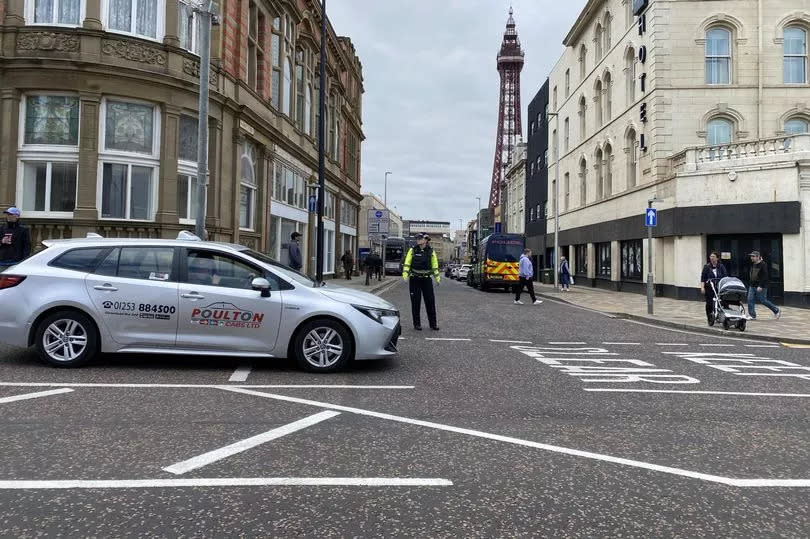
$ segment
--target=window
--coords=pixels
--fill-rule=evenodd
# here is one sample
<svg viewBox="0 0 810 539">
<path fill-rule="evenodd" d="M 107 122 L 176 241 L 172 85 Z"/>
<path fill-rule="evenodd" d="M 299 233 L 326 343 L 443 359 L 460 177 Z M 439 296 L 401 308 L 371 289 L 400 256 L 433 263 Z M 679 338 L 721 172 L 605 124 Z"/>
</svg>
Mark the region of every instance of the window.
<svg viewBox="0 0 810 539">
<path fill-rule="evenodd" d="M 807 33 L 805 29 L 794 26 L 785 28 L 784 33 L 784 83 L 800 83 L 802 84 L 807 82 Z"/>
<path fill-rule="evenodd" d="M 595 162 L 594 166 L 596 174 L 596 199 L 601 200 L 604 196 L 604 186 L 603 184 L 604 180 L 603 171 L 604 167 L 603 152 L 601 148 L 597 148 L 595 155 Z"/>
<path fill-rule="evenodd" d="M 71 270 L 80 271 L 86 273 L 90 273 L 94 271 L 100 261 L 101 257 L 107 254 L 109 248 L 99 247 L 97 248 L 84 248 L 71 250 L 61 255 L 49 264 L 51 266 Z"/>
<path fill-rule="evenodd" d="M 598 277 L 609 279 L 611 278 L 611 244 L 608 242 L 597 244 L 598 269 L 597 274 Z"/>
<path fill-rule="evenodd" d="M 530 172 L 529 170 L 530 175 L 533 175 L 535 171 L 535 164 L 536 163 L 532 162 L 530 164 Z"/>
<path fill-rule="evenodd" d="M 292 105 L 293 101 L 292 96 L 292 67 L 289 58 L 285 57 L 284 62 L 283 76 L 284 78 L 282 86 L 283 93 L 281 97 L 282 101 L 282 111 L 290 117 L 292 118 Z"/>
<path fill-rule="evenodd" d="M 535 170 L 538 174 L 540 172 L 543 160 L 543 156 L 538 156 L 536 160 Z M 547 151 L 546 149 L 546 153 L 547 155 Z"/>
<path fill-rule="evenodd" d="M 784 129 L 785 133 L 790 135 L 795 134 L 801 134 L 810 132 L 810 122 L 804 119 L 800 118 L 789 119 L 785 124 L 785 128 Z"/>
<path fill-rule="evenodd" d="M 603 53 L 603 30 L 601 24 L 597 24 L 594 36 L 595 54 L 595 58 L 596 62 L 602 59 Z"/>
<path fill-rule="evenodd" d="M 24 145 L 45 145 L 78 146 L 79 122 L 79 97 L 69 96 L 39 95 L 41 96 L 27 96 L 25 102 L 25 122 Z"/>
<path fill-rule="evenodd" d="M 536 125 L 534 121 L 531 121 L 530 124 L 530 129 L 529 131 L 530 135 L 534 134 Z"/>
<path fill-rule="evenodd" d="M 199 40 L 200 20 L 193 8 L 193 2 L 190 0 L 178 0 L 178 38 L 180 42 L 180 46 L 186 50 L 195 54 L 200 54 L 199 45 Z"/>
<path fill-rule="evenodd" d="M 264 36 L 266 31 L 265 26 L 265 17 L 254 1 L 249 3 L 248 16 L 247 49 L 247 68 L 248 86 L 252 89 L 260 94 L 264 95 L 265 65 Z"/>
<path fill-rule="evenodd" d="M 643 274 L 643 240 L 630 240 L 621 242 L 621 276 L 622 280 L 634 280 L 641 281 Z"/>
<path fill-rule="evenodd" d="M 23 161 L 23 197 L 22 210 L 28 212 L 73 212 L 75 208 L 77 181 L 77 163 L 73 162 L 39 161 Z"/>
<path fill-rule="evenodd" d="M 707 123 L 707 141 L 709 145 L 716 145 L 729 144 L 732 140 L 732 136 L 733 126 L 732 122 L 724 118 L 714 118 Z"/>
<path fill-rule="evenodd" d="M 626 85 L 627 105 L 629 106 L 635 102 L 636 72 L 636 63 L 634 50 L 632 48 L 627 51 L 625 59 L 625 69 Z"/>
<path fill-rule="evenodd" d="M 627 187 L 630 188 L 637 186 L 638 170 L 638 149 L 636 141 L 636 132 L 632 129 L 628 131 L 626 138 L 626 146 L 625 151 L 627 155 Z"/>
<path fill-rule="evenodd" d="M 604 196 L 606 197 L 612 195 L 612 148 L 610 144 L 606 144 L 604 150 Z"/>
<path fill-rule="evenodd" d="M 178 174 L 178 216 L 180 220 L 195 220 L 197 215 L 198 202 L 199 198 L 198 193 L 198 182 L 196 174 Z"/>
<path fill-rule="evenodd" d="M 587 203 L 587 161 L 583 158 L 580 162 L 579 170 L 580 190 L 580 205 L 584 207 Z"/>
<path fill-rule="evenodd" d="M 299 48 L 296 52 L 295 83 L 296 91 L 296 124 L 299 129 L 303 131 L 305 127 L 305 54 L 304 50 Z"/>
<path fill-rule="evenodd" d="M 604 41 L 604 51 L 606 55 L 609 52 L 612 45 L 611 38 L 611 30 L 612 16 L 609 12 L 605 15 L 603 35 Z"/>
<path fill-rule="evenodd" d="M 535 220 L 535 208 L 531 208 L 530 213 L 530 222 L 534 222 Z"/>
<path fill-rule="evenodd" d="M 281 42 L 282 38 L 281 31 L 281 19 L 277 16 L 273 21 L 273 26 L 271 39 L 272 71 L 272 103 L 275 108 L 280 110 L 281 102 Z"/>
<path fill-rule="evenodd" d="M 306 91 L 304 111 L 304 131 L 306 135 L 311 135 L 313 130 L 312 123 L 312 113 L 313 91 L 312 84 L 308 82 Z"/>
<path fill-rule="evenodd" d="M 564 121 L 564 151 L 567 152 L 569 151 L 570 125 L 569 118 L 567 116 Z"/>
<path fill-rule="evenodd" d="M 102 181 L 102 218 L 145 220 L 151 220 L 153 216 L 152 196 L 154 191 L 154 168 L 127 164 L 111 163 L 104 163 Z"/>
<path fill-rule="evenodd" d="M 326 252 L 324 273 L 334 273 L 335 255 L 335 232 L 332 230 L 325 230 L 325 238 Z"/>
<path fill-rule="evenodd" d="M 160 41 L 163 37 L 164 12 L 165 14 L 164 0 L 109 0 L 101 4 L 106 7 L 106 14 L 107 28 L 112 31 L 123 33 Z"/>
<path fill-rule="evenodd" d="M 584 44 L 580 46 L 579 59 L 580 79 L 584 81 L 586 74 L 586 58 L 587 50 Z"/>
<path fill-rule="evenodd" d="M 579 109 L 580 131 L 580 141 L 584 140 L 586 136 L 586 101 L 584 96 L 581 96 L 579 103 Z"/>
<path fill-rule="evenodd" d="M 181 115 L 179 123 L 179 159 L 182 160 L 196 163 L 198 158 L 198 119 L 185 115 Z"/>
<path fill-rule="evenodd" d="M 335 219 L 335 198 L 334 194 L 327 190 L 325 190 L 324 203 L 324 217 L 333 220 Z"/>
<path fill-rule="evenodd" d="M 335 145 L 336 137 L 336 96 L 332 95 L 329 99 L 328 107 L 326 107 L 328 110 L 328 138 L 326 142 L 328 150 L 327 151 L 328 155 L 335 159 L 337 153 L 337 149 Z"/>
<path fill-rule="evenodd" d="M 731 81 L 731 32 L 725 28 L 716 27 L 707 31 L 706 36 L 705 63 L 706 61 L 706 84 L 729 84 Z"/>
<path fill-rule="evenodd" d="M 609 72 L 605 74 L 604 81 L 604 121 L 610 121 L 612 114 L 612 78 Z"/>
<path fill-rule="evenodd" d="M 570 69 L 566 69 L 565 76 L 565 98 L 569 97 L 570 91 Z"/>
<path fill-rule="evenodd" d="M 249 142 L 244 142 L 240 162 L 241 173 L 240 192 L 239 225 L 241 229 L 253 230 L 254 226 L 256 193 L 258 187 L 257 183 L 255 167 L 256 158 L 254 145 Z"/>
<path fill-rule="evenodd" d="M 56 25 L 77 26 L 82 22 L 84 6 L 82 1 L 78 0 L 27 0 L 25 17 L 27 21 L 32 21 L 36 25 Z"/>
<path fill-rule="evenodd" d="M 115 275 L 122 278 L 163 281 L 172 281 L 176 279 L 172 274 L 174 254 L 175 250 L 171 247 L 125 247 L 112 251 L 97 269 L 107 269 L 117 261 L 117 271 Z"/>
<path fill-rule="evenodd" d="M 105 150 L 146 154 L 154 154 L 155 128 L 155 107 L 150 105 L 113 101 L 107 101 L 106 105 L 105 126 Z"/>
<path fill-rule="evenodd" d="M 346 200 L 341 200 L 341 205 L 340 220 L 342 224 L 351 227 L 357 227 L 357 214 L 358 210 L 357 206 Z"/>
<path fill-rule="evenodd" d="M 563 211 L 568 211 L 570 204 L 570 175 L 567 171 L 564 175 L 564 182 L 563 186 L 564 192 L 564 198 Z"/>
<path fill-rule="evenodd" d="M 181 115 L 179 123 L 178 200 L 178 217 L 182 220 L 195 220 L 197 215 L 198 199 L 197 164 L 198 140 L 198 119 L 185 115 Z"/>
<path fill-rule="evenodd" d="M 553 102 L 552 106 L 554 111 L 558 110 L 557 88 L 556 86 L 555 86 L 554 86 L 552 94 L 553 94 Z"/>
<path fill-rule="evenodd" d="M 596 127 L 598 128 L 602 126 L 603 122 L 603 110 L 602 112 L 603 102 L 602 96 L 603 90 L 603 86 L 601 80 L 596 80 L 594 100 L 595 104 L 595 111 Z"/>
<path fill-rule="evenodd" d="M 578 275 L 587 275 L 588 271 L 588 267 L 587 244 L 575 245 L 575 260 L 575 273 Z"/>
<path fill-rule="evenodd" d="M 265 272 L 257 267 L 223 254 L 200 250 L 188 250 L 187 265 L 188 269 L 186 283 L 197 285 L 251 290 L 253 279 L 265 276 Z"/>
</svg>

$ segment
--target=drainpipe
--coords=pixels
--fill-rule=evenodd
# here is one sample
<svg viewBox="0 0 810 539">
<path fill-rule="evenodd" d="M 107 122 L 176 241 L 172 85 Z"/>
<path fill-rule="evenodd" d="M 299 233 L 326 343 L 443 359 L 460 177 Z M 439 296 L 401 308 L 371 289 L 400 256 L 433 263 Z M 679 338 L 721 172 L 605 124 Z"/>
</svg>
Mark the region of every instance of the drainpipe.
<svg viewBox="0 0 810 539">
<path fill-rule="evenodd" d="M 757 137 L 758 139 L 762 138 L 762 112 L 763 90 L 762 56 L 763 54 L 763 34 L 762 27 L 763 21 L 762 0 L 758 0 L 758 26 L 757 30 L 758 34 L 758 54 L 757 58 L 758 70 L 758 84 L 757 107 Z"/>
</svg>

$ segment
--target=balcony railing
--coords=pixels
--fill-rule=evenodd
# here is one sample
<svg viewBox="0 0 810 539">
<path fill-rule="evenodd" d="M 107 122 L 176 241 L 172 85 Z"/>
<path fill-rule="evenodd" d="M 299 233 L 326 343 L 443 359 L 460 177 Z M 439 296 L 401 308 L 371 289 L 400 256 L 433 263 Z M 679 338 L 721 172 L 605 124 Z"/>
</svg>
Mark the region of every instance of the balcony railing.
<svg viewBox="0 0 810 539">
<path fill-rule="evenodd" d="M 787 160 L 794 160 L 797 153 L 810 152 L 810 134 L 798 134 L 719 145 L 711 145 L 687 148 L 671 157 L 671 168 L 673 173 L 684 172 L 695 172 L 701 170 L 722 169 L 749 164 Z"/>
</svg>

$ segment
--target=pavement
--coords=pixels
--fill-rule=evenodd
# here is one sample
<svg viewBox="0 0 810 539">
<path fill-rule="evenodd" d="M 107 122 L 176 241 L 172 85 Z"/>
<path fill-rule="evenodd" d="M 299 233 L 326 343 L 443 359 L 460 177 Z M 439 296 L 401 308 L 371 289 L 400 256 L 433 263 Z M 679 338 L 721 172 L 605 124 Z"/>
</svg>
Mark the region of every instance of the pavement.
<svg viewBox="0 0 810 539">
<path fill-rule="evenodd" d="M 360 276 L 352 276 L 351 280 L 344 277 L 331 279 L 327 281 L 327 285 L 340 286 L 372 293 L 380 293 L 393 285 L 402 280 L 400 276 L 387 275 L 381 280 L 374 279 L 370 280 L 369 285 L 365 285 L 365 275 Z"/>
<path fill-rule="evenodd" d="M 549 285 L 535 283 L 536 292 L 546 298 L 564 302 L 620 317 L 624 317 L 659 325 L 713 334 L 722 333 L 732 336 L 739 336 L 773 342 L 786 342 L 798 345 L 810 345 L 810 309 L 779 306 L 782 311 L 782 317 L 777 321 L 769 309 L 757 303 L 757 319 L 748 321 L 744 334 L 735 329 L 725 332 L 720 325 L 709 327 L 705 318 L 704 302 L 682 300 L 660 297 L 654 298 L 654 315 L 647 314 L 647 300 L 646 295 L 624 292 L 618 292 L 573 285 L 568 292 L 562 292 Z"/>
<path fill-rule="evenodd" d="M 0 347 L 0 535 L 15 537 L 53 536 L 134 537 L 195 536 L 290 537 L 774 537 L 805 538 L 810 527 L 810 350 L 754 340 L 658 327 L 554 301 L 516 306 L 510 294 L 479 291 L 445 278 L 436 290 L 440 331 L 415 331 L 407 314 L 398 357 L 382 361 L 356 362 L 345 372 L 322 376 L 297 370 L 294 361 L 158 356 L 106 356 L 81 369 L 54 369 L 39 363 L 33 351 Z M 383 296 L 408 314 L 409 295 L 401 279 L 394 278 Z"/>
</svg>

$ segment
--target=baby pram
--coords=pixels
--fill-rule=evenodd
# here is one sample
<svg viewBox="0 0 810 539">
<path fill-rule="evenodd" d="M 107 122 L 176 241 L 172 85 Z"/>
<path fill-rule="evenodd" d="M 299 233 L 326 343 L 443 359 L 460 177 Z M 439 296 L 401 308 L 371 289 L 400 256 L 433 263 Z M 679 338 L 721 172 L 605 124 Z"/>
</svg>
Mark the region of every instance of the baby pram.
<svg viewBox="0 0 810 539">
<path fill-rule="evenodd" d="M 722 324 L 723 329 L 727 330 L 734 325 L 739 331 L 745 331 L 746 323 L 750 318 L 747 314 L 744 306 L 747 299 L 747 288 L 741 280 L 735 277 L 725 277 L 721 279 L 710 279 L 709 282 L 714 292 L 714 309 L 709 318 L 709 325 L 713 326 L 715 322 Z"/>
</svg>

